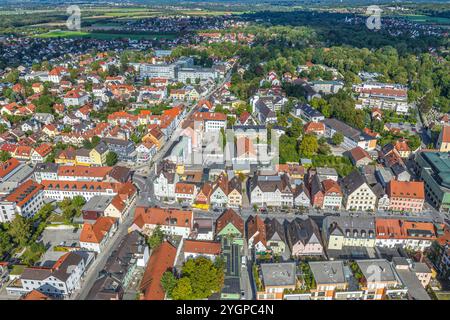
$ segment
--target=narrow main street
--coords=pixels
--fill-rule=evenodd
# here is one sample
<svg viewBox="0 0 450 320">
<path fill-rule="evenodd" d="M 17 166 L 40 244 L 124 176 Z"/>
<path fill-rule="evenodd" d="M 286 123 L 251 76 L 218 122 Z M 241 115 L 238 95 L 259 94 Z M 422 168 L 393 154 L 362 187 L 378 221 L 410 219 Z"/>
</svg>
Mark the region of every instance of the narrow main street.
<svg viewBox="0 0 450 320">
<path fill-rule="evenodd" d="M 119 226 L 118 229 L 113 236 L 107 243 L 102 252 L 98 254 L 96 258 L 91 264 L 88 268 L 81 286 L 81 288 L 70 297 L 70 300 L 84 300 L 87 296 L 89 292 L 97 278 L 99 273 L 104 267 L 109 257 L 113 251 L 117 249 L 121 241 L 125 236 L 128 232 L 128 228 L 131 226 L 134 216 L 135 207 L 135 203 L 130 206 L 125 219 Z"/>
</svg>

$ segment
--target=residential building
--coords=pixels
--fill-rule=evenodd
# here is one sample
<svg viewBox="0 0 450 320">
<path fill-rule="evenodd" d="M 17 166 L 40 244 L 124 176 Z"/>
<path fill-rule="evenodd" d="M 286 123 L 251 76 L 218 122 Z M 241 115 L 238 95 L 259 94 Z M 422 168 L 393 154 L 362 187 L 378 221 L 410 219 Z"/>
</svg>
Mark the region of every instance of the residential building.
<svg viewBox="0 0 450 320">
<path fill-rule="evenodd" d="M 316 285 L 315 289 L 311 289 L 311 300 L 331 300 L 335 299 L 336 291 L 345 291 L 348 289 L 349 285 L 345 275 L 344 267 L 344 263 L 341 261 L 312 261 L 308 262 L 310 269 L 315 281 Z"/>
<path fill-rule="evenodd" d="M 29 292 L 33 290 L 37 290 L 49 296 L 53 297 L 66 298 L 68 297 L 81 287 L 81 280 L 90 261 L 87 254 L 82 252 L 69 252 L 60 257 L 51 268 L 41 267 L 26 267 L 21 276 L 21 283 L 24 292 Z"/>
<path fill-rule="evenodd" d="M 389 247 L 387 248 L 399 247 L 408 248 L 417 251 L 423 251 L 431 246 L 433 242 L 437 239 L 435 225 L 431 222 L 410 221 L 401 219 L 392 219 L 376 218 L 376 245 L 382 247 Z"/>
<path fill-rule="evenodd" d="M 346 210 L 360 210 L 371 211 L 375 210 L 377 199 L 376 195 L 371 188 L 367 183 L 365 177 L 357 170 L 353 170 L 348 176 L 344 177 L 341 181 L 341 186 L 344 196 L 344 205 Z"/>
<path fill-rule="evenodd" d="M 348 125 L 343 122 L 333 118 L 329 118 L 324 120 L 325 128 L 325 136 L 328 138 L 333 138 L 334 134 L 338 132 L 342 133 L 344 137 L 344 141 L 341 145 L 349 150 L 354 148 L 358 146 L 362 148 L 363 150 L 370 151 L 375 149 L 377 141 L 375 138 Z"/>
<path fill-rule="evenodd" d="M 295 290 L 297 282 L 296 271 L 296 264 L 293 262 L 286 262 L 284 263 L 264 263 L 259 266 L 258 280 L 255 279 L 257 292 L 256 294 L 257 300 L 283 300 L 285 290 Z"/>
<path fill-rule="evenodd" d="M 31 218 L 39 211 L 44 204 L 44 186 L 30 179 L 20 185 L 3 198 L 0 202 L 1 213 L 0 218 L 1 223 L 11 222 L 15 217 L 18 214 L 26 218 Z"/>
<path fill-rule="evenodd" d="M 390 200 L 389 210 L 400 211 L 421 212 L 424 204 L 425 197 L 424 182 L 407 181 L 400 181 L 392 180 L 388 183 L 386 192 Z"/>
<path fill-rule="evenodd" d="M 284 206 L 293 207 L 293 192 L 287 175 L 278 176 L 278 175 L 269 176 L 265 175 L 255 174 L 251 180 L 250 191 L 250 200 L 252 205 L 263 206 Z"/>
<path fill-rule="evenodd" d="M 296 257 L 303 256 L 315 256 L 324 254 L 323 246 L 319 229 L 315 221 L 310 218 L 305 219 L 297 218 L 288 224 L 287 229 L 287 238 L 291 252 L 291 255 Z"/>
<path fill-rule="evenodd" d="M 264 222 L 258 215 L 254 216 L 250 215 L 247 221 L 247 241 L 249 249 L 254 249 L 256 255 L 265 254 L 267 249 L 267 242 L 266 227 Z"/>
<path fill-rule="evenodd" d="M 140 291 L 142 292 L 141 299 L 144 300 L 164 300 L 165 296 L 165 293 L 161 283 L 161 278 L 166 271 L 171 271 L 174 265 L 177 252 L 177 248 L 167 241 L 165 241 L 154 250 L 147 265 L 142 279 L 140 285 Z"/>
<path fill-rule="evenodd" d="M 180 236 L 187 239 L 193 230 L 193 212 L 183 210 L 159 208 L 155 207 L 137 207 L 135 210 L 135 217 L 132 225 L 129 230 L 137 230 L 146 235 L 151 235 L 156 227 L 160 227 L 164 234 Z"/>
<path fill-rule="evenodd" d="M 233 239 L 233 241 L 242 245 L 243 244 L 244 230 L 244 222 L 242 218 L 232 209 L 227 209 L 217 218 L 216 223 L 215 235 L 219 238 L 225 237 Z"/>
<path fill-rule="evenodd" d="M 327 216 L 323 221 L 322 229 L 323 239 L 325 246 L 328 250 L 342 250 L 343 247 L 374 247 L 376 242 L 375 225 L 375 219 L 371 217 L 338 216 Z"/>
<path fill-rule="evenodd" d="M 285 233 L 283 225 L 275 218 L 269 219 L 271 218 L 266 218 L 265 222 L 266 232 L 266 244 L 267 248 L 271 251 L 273 255 L 278 256 L 283 255 L 285 252 L 288 244 Z"/>
<path fill-rule="evenodd" d="M 213 261 L 220 255 L 221 251 L 221 243 L 215 241 L 195 240 L 185 239 L 183 242 L 183 247 L 184 259 L 185 261 L 191 258 L 196 258 L 202 256 L 207 258 Z"/>
<path fill-rule="evenodd" d="M 109 217 L 100 217 L 92 224 L 88 223 L 84 223 L 80 236 L 80 247 L 89 251 L 93 251 L 99 253 L 101 252 L 109 238 L 111 238 L 117 228 L 117 220 L 113 218 Z"/>
</svg>

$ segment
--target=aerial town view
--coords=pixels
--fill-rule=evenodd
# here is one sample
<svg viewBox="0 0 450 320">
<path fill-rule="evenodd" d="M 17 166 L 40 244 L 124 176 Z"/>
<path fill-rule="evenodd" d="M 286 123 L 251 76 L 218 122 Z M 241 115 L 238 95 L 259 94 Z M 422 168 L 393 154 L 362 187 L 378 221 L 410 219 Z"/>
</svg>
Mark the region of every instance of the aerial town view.
<svg viewBox="0 0 450 320">
<path fill-rule="evenodd" d="M 120 1 L 80 0 L 0 0 L 0 300 L 168 300 L 183 306 L 176 314 L 197 314 L 203 317 L 222 310 L 190 309 L 184 300 L 221 301 L 227 314 L 251 313 L 270 314 L 278 303 L 302 305 L 307 300 L 450 300 L 450 2 L 435 0 L 392 1 L 348 0 L 132 0 Z"/>
</svg>

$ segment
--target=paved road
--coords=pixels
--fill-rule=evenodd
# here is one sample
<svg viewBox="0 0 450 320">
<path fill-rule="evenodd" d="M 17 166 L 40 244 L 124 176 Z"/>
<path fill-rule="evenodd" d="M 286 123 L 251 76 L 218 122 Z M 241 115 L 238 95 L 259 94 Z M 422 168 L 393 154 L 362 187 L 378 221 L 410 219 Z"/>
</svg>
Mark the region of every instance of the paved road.
<svg viewBox="0 0 450 320">
<path fill-rule="evenodd" d="M 94 283 L 98 276 L 99 272 L 103 269 L 105 265 L 107 260 L 111 254 L 119 245 L 122 239 L 124 238 L 128 231 L 128 229 L 131 225 L 134 217 L 134 211 L 136 205 L 132 204 L 129 209 L 126 217 L 123 222 L 119 225 L 118 229 L 111 239 L 108 240 L 106 246 L 103 250 L 96 258 L 92 263 L 88 269 L 87 273 L 85 275 L 81 289 L 76 292 L 69 298 L 72 300 L 84 300 L 87 296 Z"/>
<path fill-rule="evenodd" d="M 194 103 L 190 103 L 188 106 L 190 109 L 188 113 L 180 120 L 176 128 L 169 138 L 164 144 L 160 150 L 156 153 L 148 167 L 141 165 L 134 169 L 144 169 L 145 173 L 138 172 L 137 170 L 133 176 L 133 181 L 139 189 L 139 196 L 137 201 L 137 205 L 147 206 L 152 205 L 157 205 L 161 206 L 165 205 L 154 197 L 153 186 L 153 182 L 155 178 L 155 164 L 157 164 L 180 136 L 182 129 L 181 127 L 183 120 L 189 118 L 194 111 L 195 110 Z M 207 99 L 218 90 L 222 88 L 225 83 L 230 81 L 232 72 L 231 73 L 232 67 L 221 83 L 203 97 L 201 99 Z"/>
</svg>

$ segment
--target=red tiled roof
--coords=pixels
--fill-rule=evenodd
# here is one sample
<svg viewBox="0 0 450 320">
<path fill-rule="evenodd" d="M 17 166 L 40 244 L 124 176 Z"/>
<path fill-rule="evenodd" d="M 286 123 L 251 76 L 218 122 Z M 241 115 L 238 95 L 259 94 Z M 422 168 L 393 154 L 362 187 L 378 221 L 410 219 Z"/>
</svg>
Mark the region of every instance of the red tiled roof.
<svg viewBox="0 0 450 320">
<path fill-rule="evenodd" d="M 94 224 L 84 223 L 80 236 L 80 242 L 97 243 L 97 244 L 101 243 L 106 234 L 109 232 L 116 221 L 113 217 L 99 217 Z"/>
<path fill-rule="evenodd" d="M 248 237 L 250 238 L 256 234 L 258 232 L 254 239 L 254 244 L 261 242 L 265 247 L 266 243 L 266 227 L 264 222 L 258 215 L 254 216 L 256 217 L 250 216 L 247 222 L 247 227 Z"/>
<path fill-rule="evenodd" d="M 21 184 L 9 194 L 5 197 L 5 201 L 15 202 L 18 207 L 22 206 L 26 203 L 39 192 L 43 189 L 43 185 L 39 184 L 31 179 Z"/>
<path fill-rule="evenodd" d="M 188 211 L 175 209 L 165 208 L 159 208 L 137 207 L 135 210 L 135 216 L 133 224 L 137 225 L 139 228 L 143 228 L 146 224 L 153 225 L 168 225 L 180 227 L 191 228 L 193 219 L 193 211 Z"/>
<path fill-rule="evenodd" d="M 227 116 L 225 114 L 216 112 L 198 112 L 193 115 L 194 120 L 199 121 L 225 121 L 227 120 Z"/>
<path fill-rule="evenodd" d="M 232 209 L 228 209 L 220 215 L 216 221 L 216 234 L 217 234 L 230 223 L 231 223 L 240 231 L 243 236 L 244 232 L 244 222 L 242 218 Z"/>
<path fill-rule="evenodd" d="M 188 194 L 192 195 L 194 193 L 195 187 L 193 184 L 178 182 L 175 186 L 175 193 L 182 194 Z"/>
<path fill-rule="evenodd" d="M 10 159 L 0 164 L 0 178 L 3 178 L 11 172 L 20 165 L 20 163 L 17 159 L 13 158 Z"/>
<path fill-rule="evenodd" d="M 371 158 L 367 151 L 358 146 L 350 150 L 350 153 L 352 157 L 356 162 L 365 158 L 371 159 Z"/>
<path fill-rule="evenodd" d="M 423 181 L 418 182 L 412 181 L 403 181 L 391 180 L 388 184 L 387 189 L 387 193 L 390 198 L 398 198 L 423 199 L 425 198 L 424 183 Z"/>
<path fill-rule="evenodd" d="M 164 290 L 161 284 L 161 278 L 164 273 L 172 268 L 174 264 L 177 250 L 173 245 L 166 241 L 154 250 L 149 260 L 140 285 L 140 290 L 144 292 L 143 300 L 164 300 L 165 295 Z"/>
<path fill-rule="evenodd" d="M 59 177 L 63 176 L 78 177 L 91 177 L 104 178 L 112 169 L 112 167 L 94 167 L 80 166 L 74 165 L 76 166 L 60 166 L 58 169 L 58 175 Z"/>
<path fill-rule="evenodd" d="M 189 240 L 185 240 L 184 243 L 184 252 L 200 254 L 219 255 L 221 251 L 221 242 L 209 241 Z"/>
<path fill-rule="evenodd" d="M 450 126 L 443 126 L 442 131 L 442 142 L 449 143 L 450 143 Z"/>
</svg>

